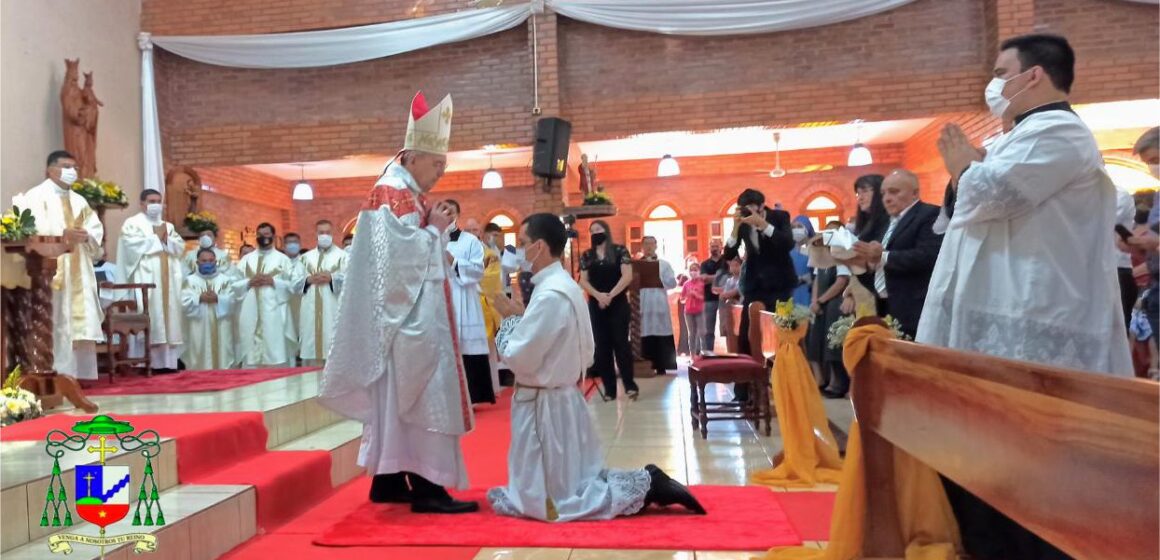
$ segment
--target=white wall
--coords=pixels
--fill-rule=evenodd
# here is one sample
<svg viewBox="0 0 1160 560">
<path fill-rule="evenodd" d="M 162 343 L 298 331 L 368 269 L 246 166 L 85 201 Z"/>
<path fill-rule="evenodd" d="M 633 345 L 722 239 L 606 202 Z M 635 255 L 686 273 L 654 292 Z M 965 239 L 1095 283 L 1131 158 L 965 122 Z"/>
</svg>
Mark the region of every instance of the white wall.
<svg viewBox="0 0 1160 560">
<path fill-rule="evenodd" d="M 136 42 L 140 28 L 141 0 L 0 0 L 0 177 L 0 200 L 7 209 L 13 196 L 44 180 L 46 155 L 54 149 L 63 149 L 59 93 L 65 70 L 64 58 L 79 58 L 81 72 L 93 72 L 95 93 L 105 105 L 101 108 L 97 144 L 98 176 L 123 186 L 132 204 L 127 211 L 109 211 L 106 220 L 107 249 L 115 253 L 116 235 L 124 219 L 134 212 L 142 181 L 140 73 L 140 57 Z"/>
</svg>

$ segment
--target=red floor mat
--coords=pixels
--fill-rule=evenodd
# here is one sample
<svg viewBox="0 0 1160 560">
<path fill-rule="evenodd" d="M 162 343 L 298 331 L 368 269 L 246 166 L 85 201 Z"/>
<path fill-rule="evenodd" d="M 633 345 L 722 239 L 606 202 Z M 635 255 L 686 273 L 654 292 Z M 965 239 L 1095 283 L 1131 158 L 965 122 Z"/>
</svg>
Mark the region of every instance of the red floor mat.
<svg viewBox="0 0 1160 560">
<path fill-rule="evenodd" d="M 836 492 L 777 492 L 775 495 L 789 519 L 803 540 L 810 541 L 828 541 L 832 514 Z"/>
<path fill-rule="evenodd" d="M 192 479 L 191 483 L 208 485 L 249 484 L 255 487 L 257 499 L 257 523 L 260 530 L 268 530 L 288 521 L 322 501 L 332 492 L 330 475 L 331 457 L 328 451 L 271 451 L 197 479 Z"/>
<path fill-rule="evenodd" d="M 167 394 L 201 392 L 215 392 L 318 370 L 315 366 L 303 368 L 283 368 L 185 371 L 174 374 L 156 375 L 149 377 L 140 375 L 118 376 L 114 383 L 109 383 L 107 376 L 103 376 L 95 385 L 85 389 L 86 395 L 91 396 L 146 394 Z"/>
</svg>

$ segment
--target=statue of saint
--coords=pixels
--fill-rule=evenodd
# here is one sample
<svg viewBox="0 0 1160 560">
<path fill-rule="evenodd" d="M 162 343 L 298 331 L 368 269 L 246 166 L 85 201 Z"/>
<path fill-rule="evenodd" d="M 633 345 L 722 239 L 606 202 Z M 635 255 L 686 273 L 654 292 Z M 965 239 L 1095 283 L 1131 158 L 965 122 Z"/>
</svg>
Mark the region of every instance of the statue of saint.
<svg viewBox="0 0 1160 560">
<path fill-rule="evenodd" d="M 79 74 L 79 59 L 65 59 L 66 67 L 66 73 L 60 94 L 63 122 L 63 137 L 65 149 L 74 156 L 78 169 L 78 180 L 90 177 L 86 170 L 91 169 L 96 166 L 90 163 L 88 140 L 85 121 L 89 118 L 86 111 L 83 91 L 78 84 Z"/>
<path fill-rule="evenodd" d="M 581 194 L 584 199 L 596 191 L 596 172 L 594 163 L 589 165 L 587 154 L 581 154 L 581 162 L 578 167 Z"/>
<path fill-rule="evenodd" d="M 84 77 L 84 85 L 82 91 L 82 97 L 84 104 L 81 110 L 82 122 L 85 130 L 86 154 L 85 159 L 80 162 L 81 166 L 80 177 L 95 177 L 97 173 L 96 156 L 97 134 L 99 114 L 99 108 L 104 104 L 96 97 L 93 87 L 93 78 L 91 72 L 85 72 Z"/>
</svg>

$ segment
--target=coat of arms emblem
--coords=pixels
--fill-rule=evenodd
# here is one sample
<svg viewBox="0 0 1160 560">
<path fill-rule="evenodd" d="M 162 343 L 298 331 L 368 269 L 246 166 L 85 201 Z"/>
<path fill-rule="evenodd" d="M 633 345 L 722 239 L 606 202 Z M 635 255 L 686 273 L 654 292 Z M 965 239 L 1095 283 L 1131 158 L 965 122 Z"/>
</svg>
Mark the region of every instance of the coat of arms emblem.
<svg viewBox="0 0 1160 560">
<path fill-rule="evenodd" d="M 54 553 L 71 554 L 73 543 L 99 546 L 103 559 L 106 547 L 136 542 L 134 552 L 153 552 L 156 548 L 156 537 L 146 532 L 107 536 L 107 528 L 132 515 L 131 526 L 165 526 L 152 460 L 161 452 L 160 436 L 154 430 L 144 430 L 134 435 L 135 428 L 127 421 L 119 421 L 108 415 L 99 415 L 90 420 L 80 421 L 71 428 L 71 434 L 61 430 L 52 430 L 46 437 L 46 453 L 55 459 L 40 523 L 40 527 L 71 527 L 74 523 L 72 504 L 78 518 L 99 527 L 99 536 L 72 534 L 56 534 L 49 538 L 49 550 Z M 70 501 L 59 459 L 71 453 L 95 454 L 98 464 L 76 466 L 74 470 L 75 496 Z M 106 464 L 109 454 L 120 452 L 141 453 L 145 460 L 145 467 L 138 485 L 132 485 L 133 476 L 128 466 Z"/>
</svg>

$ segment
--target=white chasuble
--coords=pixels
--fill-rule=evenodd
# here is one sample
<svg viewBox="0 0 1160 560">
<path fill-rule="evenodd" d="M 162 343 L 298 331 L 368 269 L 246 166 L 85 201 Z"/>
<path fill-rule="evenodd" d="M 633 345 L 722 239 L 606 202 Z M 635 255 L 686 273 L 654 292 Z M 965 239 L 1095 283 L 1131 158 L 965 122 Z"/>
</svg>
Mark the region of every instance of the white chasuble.
<svg viewBox="0 0 1160 560">
<path fill-rule="evenodd" d="M 316 248 L 303 254 L 298 260 L 307 278 L 316 274 L 325 273 L 331 275 L 331 282 L 326 284 L 306 284 L 300 305 L 298 338 L 299 344 L 299 356 L 304 360 L 325 360 L 330 350 L 334 338 L 339 296 L 344 282 L 347 265 L 347 254 L 343 249 L 333 246 L 325 250 Z"/>
<path fill-rule="evenodd" d="M 448 242 L 447 251 L 455 258 L 450 273 L 451 296 L 455 313 L 460 352 L 464 355 L 486 355 L 490 353 L 488 335 L 480 295 L 480 283 L 484 275 L 484 248 L 481 242 L 471 233 L 459 231 L 456 240 Z"/>
<path fill-rule="evenodd" d="M 82 379 L 97 379 L 95 345 L 104 338 L 101 326 L 104 316 L 99 297 L 99 290 L 93 268 L 93 260 L 102 252 L 103 227 L 96 213 L 79 194 L 59 188 L 50 178 L 26 192 L 13 197 L 13 205 L 30 210 L 35 220 L 37 235 L 61 236 L 66 229 L 76 227 L 84 228 L 89 235 L 85 242 L 73 246 L 71 251 L 57 258 L 57 272 L 52 280 L 53 300 L 53 351 L 55 371 Z"/>
<path fill-rule="evenodd" d="M 239 335 L 237 349 L 239 362 L 246 367 L 265 366 L 285 366 L 293 364 L 292 341 L 296 335 L 293 331 L 289 305 L 291 296 L 302 289 L 304 278 L 297 267 L 284 254 L 272 249 L 251 252 L 238 262 L 238 272 L 235 276 L 234 287 L 241 299 L 237 320 Z M 272 276 L 274 286 L 250 287 L 250 281 L 260 274 Z"/>
<path fill-rule="evenodd" d="M 217 270 L 218 274 L 223 274 L 227 276 L 231 276 L 235 274 L 235 269 L 233 265 L 229 251 L 215 246 L 212 249 L 216 257 Z M 186 252 L 183 257 L 183 261 L 186 276 L 198 273 L 197 254 L 201 249 L 200 246 Z"/>
<path fill-rule="evenodd" d="M 185 275 L 181 256 L 184 250 L 184 241 L 171 224 L 160 220 L 153 222 L 143 213 L 139 213 L 124 221 L 118 242 L 117 259 L 118 276 L 129 283 L 154 284 L 148 293 L 150 322 L 149 344 L 156 346 L 180 346 L 184 343 L 182 328 L 184 316 L 181 299 L 181 289 Z M 153 349 L 152 354 L 154 367 L 176 368 L 178 351 L 165 349 Z M 139 309 L 143 305 L 139 289 L 135 293 Z M 142 356 L 142 351 L 135 349 L 129 355 Z M 164 231 L 164 241 L 159 236 L 158 231 Z"/>
<path fill-rule="evenodd" d="M 1117 195 L 1092 134 L 1076 114 L 1066 110 L 1047 110 L 1031 114 L 991 145 L 984 160 L 972 164 L 958 179 L 957 198 L 931 280 L 916 338 L 917 342 L 1056 366 L 1130 377 L 1132 370 L 1120 301 L 1113 241 Z"/>
<path fill-rule="evenodd" d="M 233 278 L 218 272 L 208 277 L 198 274 L 188 275 L 181 293 L 187 328 L 183 360 L 189 370 L 218 370 L 231 369 L 237 365 L 235 350 L 235 311 L 238 301 Z M 201 296 L 212 292 L 217 298 L 217 303 L 201 302 Z"/>
<path fill-rule="evenodd" d="M 523 316 L 506 318 L 496 338 L 500 357 L 514 373 L 516 385 L 511 412 L 511 440 L 508 459 L 508 486 L 489 489 L 488 498 L 493 510 L 502 515 L 519 516 L 553 522 L 608 519 L 641 511 L 651 482 L 647 470 L 606 469 L 603 462 L 603 449 L 578 383 L 587 367 L 593 363 L 594 343 L 588 309 L 581 289 L 557 261 L 532 277 L 535 288 Z"/>
<path fill-rule="evenodd" d="M 340 294 L 335 339 L 325 367 L 319 401 L 329 408 L 365 424 L 358 462 L 372 475 L 407 471 L 416 473 L 439 485 L 466 488 L 467 478 L 458 439 L 471 429 L 473 421 L 462 363 L 453 334 L 453 314 L 447 275 L 445 241 L 437 229 L 426 224 L 426 205 L 412 176 L 399 164 L 391 164 L 378 181 L 358 218 L 343 288 Z"/>
</svg>

